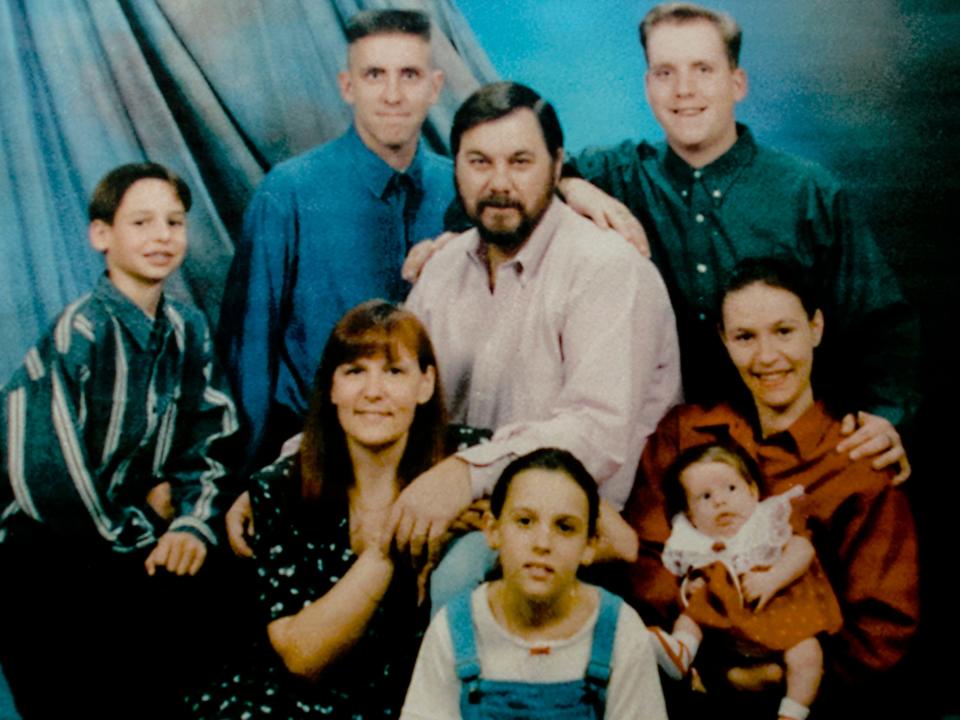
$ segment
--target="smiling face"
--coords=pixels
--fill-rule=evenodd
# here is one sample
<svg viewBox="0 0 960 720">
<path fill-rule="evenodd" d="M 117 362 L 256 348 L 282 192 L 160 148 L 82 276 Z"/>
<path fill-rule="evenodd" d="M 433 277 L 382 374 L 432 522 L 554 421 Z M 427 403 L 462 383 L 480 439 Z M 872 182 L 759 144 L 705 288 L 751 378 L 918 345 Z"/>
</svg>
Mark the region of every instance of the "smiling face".
<svg viewBox="0 0 960 720">
<path fill-rule="evenodd" d="M 476 223 L 485 242 L 507 252 L 521 247 L 540 220 L 550 203 L 559 177 L 562 155 L 556 159 L 549 152 L 537 117 L 529 108 L 520 108 L 498 119 L 481 123 L 463 133 L 456 158 L 455 173 L 458 192 L 467 215 Z"/>
<path fill-rule="evenodd" d="M 400 442 L 405 442 L 418 406 L 427 402 L 433 396 L 435 384 L 435 370 L 431 365 L 422 371 L 413 351 L 399 343 L 391 357 L 382 352 L 339 365 L 334 372 L 331 391 L 331 402 L 336 407 L 338 420 L 344 431 L 348 447 L 359 447 L 379 451 Z"/>
<path fill-rule="evenodd" d="M 686 495 L 687 514 L 694 528 L 711 537 L 733 537 L 753 513 L 758 503 L 758 488 L 745 479 L 736 468 L 724 462 L 696 462 L 687 467 L 679 477 Z"/>
<path fill-rule="evenodd" d="M 173 186 L 168 181 L 147 177 L 133 183 L 124 194 L 111 223 L 101 220 L 91 221 L 88 238 L 95 249 L 105 254 L 107 268 L 111 280 L 121 292 L 137 301 L 145 292 L 158 288 L 168 276 L 180 266 L 184 258 L 187 244 L 186 231 L 186 211 Z"/>
<path fill-rule="evenodd" d="M 348 53 L 348 68 L 338 76 L 341 94 L 345 101 L 353 107 L 355 125 L 358 133 L 368 148 L 397 169 L 402 171 L 414 156 L 421 128 L 429 109 L 437 100 L 443 81 L 442 72 L 432 67 L 430 44 L 418 35 L 398 33 L 368 35 L 351 44 Z"/>
<path fill-rule="evenodd" d="M 725 295 L 722 308 L 722 339 L 730 357 L 751 394 L 757 408 L 762 430 L 767 435 L 787 428 L 814 403 L 811 379 L 814 349 L 820 344 L 823 331 L 823 315 L 818 309 L 810 319 L 797 295 L 785 289 L 757 282 Z"/>
<path fill-rule="evenodd" d="M 713 23 L 705 19 L 686 22 L 662 22 L 649 31 L 646 48 L 648 68 L 645 78 L 647 99 L 656 118 L 663 128 L 670 147 L 693 167 L 703 167 L 724 154 L 736 142 L 735 105 L 745 97 L 747 88 L 746 74 L 741 69 L 732 67 L 719 31 Z"/>
<path fill-rule="evenodd" d="M 490 546 L 499 551 L 504 583 L 509 592 L 539 604 L 554 604 L 575 585 L 578 567 L 593 560 L 594 544 L 589 534 L 589 511 L 586 493 L 565 471 L 533 468 L 518 472 L 512 479 L 499 516 L 489 524 L 486 532 Z"/>
</svg>

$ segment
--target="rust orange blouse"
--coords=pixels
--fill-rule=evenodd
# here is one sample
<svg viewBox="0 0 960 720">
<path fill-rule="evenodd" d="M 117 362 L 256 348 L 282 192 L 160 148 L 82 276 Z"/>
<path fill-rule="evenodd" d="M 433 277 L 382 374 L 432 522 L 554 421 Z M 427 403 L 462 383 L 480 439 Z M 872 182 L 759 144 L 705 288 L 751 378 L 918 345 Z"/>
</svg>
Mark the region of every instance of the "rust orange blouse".
<svg viewBox="0 0 960 720">
<path fill-rule="evenodd" d="M 638 478 L 623 514 L 641 537 L 640 559 L 631 568 L 630 586 L 634 601 L 647 623 L 670 623 L 677 612 L 677 580 L 661 565 L 660 552 L 670 530 L 659 480 L 680 452 L 693 446 L 723 438 L 739 442 L 758 463 L 764 478 L 763 496 L 782 493 L 795 485 L 803 485 L 806 495 L 804 506 L 813 543 L 841 605 L 844 622 L 841 632 L 824 641 L 829 665 L 849 681 L 893 666 L 902 658 L 917 627 L 919 611 L 917 544 L 914 520 L 905 493 L 891 484 L 892 472 L 873 470 L 867 457 L 854 462 L 834 449 L 841 439 L 840 421 L 830 416 L 818 402 L 785 431 L 763 439 L 752 422 L 728 405 L 705 408 L 693 405 L 678 406 L 662 420 L 643 453 Z"/>
</svg>

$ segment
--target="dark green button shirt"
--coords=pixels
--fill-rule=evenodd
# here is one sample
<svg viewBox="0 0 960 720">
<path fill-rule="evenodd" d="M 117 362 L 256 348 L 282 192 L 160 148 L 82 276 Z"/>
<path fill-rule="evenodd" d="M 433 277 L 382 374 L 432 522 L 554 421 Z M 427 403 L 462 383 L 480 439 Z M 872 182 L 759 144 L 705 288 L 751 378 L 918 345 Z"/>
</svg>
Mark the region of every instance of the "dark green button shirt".
<svg viewBox="0 0 960 720">
<path fill-rule="evenodd" d="M 693 169 L 666 145 L 625 142 L 613 148 L 584 150 L 571 164 L 580 175 L 626 204 L 644 225 L 651 243 L 652 257 L 668 285 L 677 317 L 687 401 L 708 402 L 725 398 L 742 389 L 716 336 L 719 296 L 727 275 L 739 261 L 749 257 L 780 256 L 797 261 L 817 279 L 823 292 L 826 327 L 824 341 L 817 355 L 815 389 L 844 410 L 860 409 L 879 414 L 899 425 L 912 418 L 918 406 L 917 376 L 919 349 L 919 324 L 903 298 L 897 282 L 867 226 L 851 217 L 848 196 L 834 179 L 820 166 L 756 144 L 748 128 L 738 125 L 739 141 L 725 154 L 703 169 Z"/>
</svg>

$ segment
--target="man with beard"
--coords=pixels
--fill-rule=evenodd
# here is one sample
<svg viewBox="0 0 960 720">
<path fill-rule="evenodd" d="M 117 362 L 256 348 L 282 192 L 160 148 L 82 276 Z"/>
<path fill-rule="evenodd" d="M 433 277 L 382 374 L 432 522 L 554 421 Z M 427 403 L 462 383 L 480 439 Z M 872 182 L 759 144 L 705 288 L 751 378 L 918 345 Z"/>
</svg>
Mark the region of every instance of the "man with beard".
<svg viewBox="0 0 960 720">
<path fill-rule="evenodd" d="M 559 447 L 575 454 L 600 484 L 601 496 L 618 509 L 629 492 L 645 439 L 680 395 L 679 357 L 674 316 L 664 284 L 654 266 L 613 231 L 603 231 L 565 206 L 554 194 L 564 156 L 562 131 L 554 109 L 531 88 L 503 81 L 480 88 L 459 108 L 450 131 L 457 189 L 462 206 L 476 227 L 452 240 L 429 260 L 406 305 L 421 318 L 433 339 L 453 421 L 494 431 L 491 441 L 459 452 L 414 480 L 396 500 L 391 518 L 397 546 L 418 557 L 435 548 L 452 522 L 471 501 L 488 493 L 508 461 L 542 447 Z"/>
</svg>

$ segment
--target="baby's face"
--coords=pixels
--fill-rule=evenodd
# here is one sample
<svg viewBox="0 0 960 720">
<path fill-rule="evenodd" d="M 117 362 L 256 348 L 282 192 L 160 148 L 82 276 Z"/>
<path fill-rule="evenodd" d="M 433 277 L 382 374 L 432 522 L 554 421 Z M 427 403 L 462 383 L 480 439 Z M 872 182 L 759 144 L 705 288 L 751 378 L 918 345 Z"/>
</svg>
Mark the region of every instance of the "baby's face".
<svg viewBox="0 0 960 720">
<path fill-rule="evenodd" d="M 721 462 L 699 462 L 691 465 L 683 472 L 680 479 L 686 494 L 689 519 L 695 528 L 710 537 L 732 537 L 753 513 L 758 503 L 758 492 L 756 487 L 743 478 L 736 468 Z"/>
</svg>

